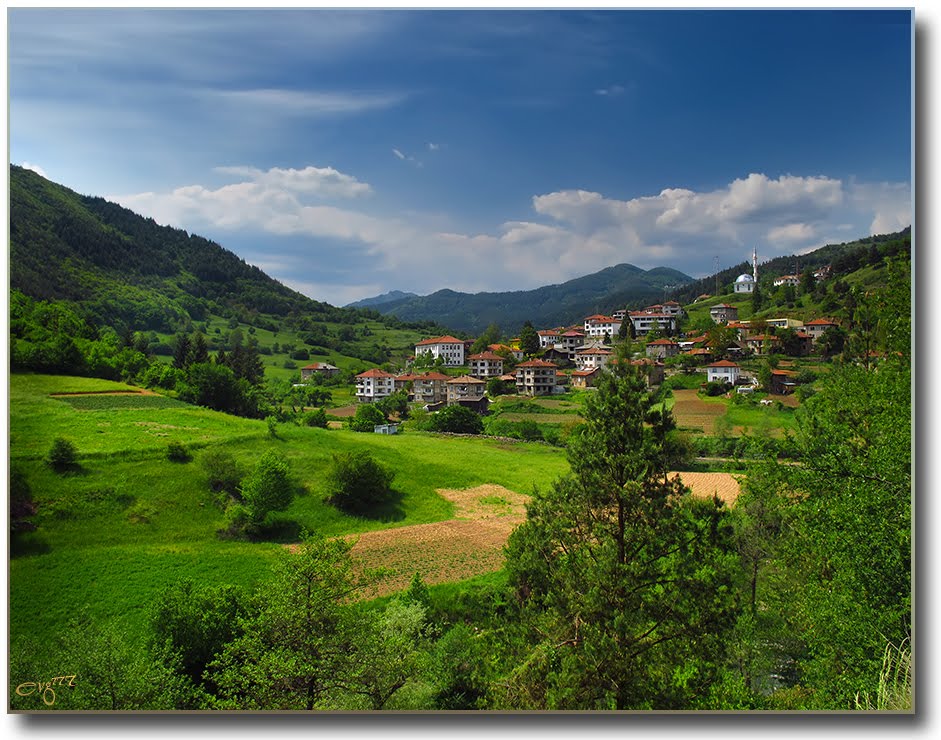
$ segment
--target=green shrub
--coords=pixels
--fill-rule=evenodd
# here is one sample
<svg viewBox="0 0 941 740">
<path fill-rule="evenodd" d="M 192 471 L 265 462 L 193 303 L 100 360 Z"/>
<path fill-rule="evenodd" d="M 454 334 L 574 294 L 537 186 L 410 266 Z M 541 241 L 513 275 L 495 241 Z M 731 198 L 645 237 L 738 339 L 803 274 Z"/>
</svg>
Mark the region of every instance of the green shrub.
<svg viewBox="0 0 941 740">
<path fill-rule="evenodd" d="M 453 405 L 445 408 L 435 413 L 431 421 L 431 430 L 439 432 L 477 434 L 483 434 L 484 426 L 480 416 L 469 408 L 459 405 Z"/>
<path fill-rule="evenodd" d="M 362 404 L 357 408 L 354 416 L 348 419 L 347 424 L 351 430 L 359 432 L 373 432 L 376 425 L 386 424 L 388 420 L 379 408 L 372 404 Z"/>
<path fill-rule="evenodd" d="M 192 456 L 182 442 L 178 441 L 173 441 L 168 444 L 167 453 L 167 459 L 173 462 L 186 463 L 191 461 Z"/>
<path fill-rule="evenodd" d="M 258 526 L 262 524 L 270 512 L 285 510 L 293 498 L 293 490 L 290 480 L 288 463 L 279 455 L 270 451 L 263 455 L 250 475 L 244 480 L 240 490 L 241 496 L 247 509 L 252 524 Z"/>
<path fill-rule="evenodd" d="M 328 502 L 347 512 L 354 513 L 366 513 L 387 501 L 392 496 L 391 485 L 395 472 L 378 463 L 365 449 L 351 452 L 334 455 L 331 467 L 326 478 Z"/>
<path fill-rule="evenodd" d="M 307 427 L 328 428 L 328 422 L 326 412 L 322 407 L 305 413 L 302 418 L 302 423 Z"/>
<path fill-rule="evenodd" d="M 208 476 L 208 485 L 213 493 L 223 493 L 229 496 L 237 495 L 243 475 L 242 469 L 231 454 L 220 449 L 210 449 L 203 454 L 200 461 Z"/>
<path fill-rule="evenodd" d="M 247 507 L 242 504 L 236 503 L 232 503 L 225 509 L 225 525 L 223 529 L 219 530 L 219 536 L 226 539 L 239 539 L 244 537 L 253 529 L 251 516 Z"/>
<path fill-rule="evenodd" d="M 48 463 L 56 472 L 65 472 L 77 467 L 77 450 L 74 444 L 69 440 L 62 437 L 56 437 L 46 459 Z"/>
</svg>

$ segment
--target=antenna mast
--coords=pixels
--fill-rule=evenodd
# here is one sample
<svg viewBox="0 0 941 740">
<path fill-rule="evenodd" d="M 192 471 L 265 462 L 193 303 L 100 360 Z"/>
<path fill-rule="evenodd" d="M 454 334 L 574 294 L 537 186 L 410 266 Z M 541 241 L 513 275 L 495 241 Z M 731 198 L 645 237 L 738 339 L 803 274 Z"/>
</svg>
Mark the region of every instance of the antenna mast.
<svg viewBox="0 0 941 740">
<path fill-rule="evenodd" d="M 714 258 L 714 264 L 715 286 L 715 295 L 718 296 L 719 292 L 719 258 L 717 254 Z"/>
</svg>

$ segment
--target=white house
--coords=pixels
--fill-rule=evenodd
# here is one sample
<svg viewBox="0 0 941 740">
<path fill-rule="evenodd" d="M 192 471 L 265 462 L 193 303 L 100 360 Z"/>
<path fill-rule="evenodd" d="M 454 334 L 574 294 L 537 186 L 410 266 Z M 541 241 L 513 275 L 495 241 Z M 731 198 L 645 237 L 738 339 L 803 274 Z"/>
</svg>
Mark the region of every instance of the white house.
<svg viewBox="0 0 941 740">
<path fill-rule="evenodd" d="M 470 375 L 482 379 L 487 379 L 493 377 L 500 377 L 503 373 L 503 365 L 504 359 L 500 356 L 488 351 L 468 356 L 468 361 L 470 369 Z"/>
<path fill-rule="evenodd" d="M 815 344 L 827 329 L 839 327 L 837 322 L 832 319 L 826 318 L 819 318 L 806 322 L 803 327 L 804 332 L 810 336 Z"/>
<path fill-rule="evenodd" d="M 452 378 L 446 382 L 447 402 L 449 406 L 458 404 L 469 406 L 476 409 L 485 409 L 487 403 L 485 396 L 486 382 L 477 378 L 465 375 L 457 378 Z"/>
<path fill-rule="evenodd" d="M 517 365 L 516 376 L 517 392 L 522 395 L 547 395 L 553 393 L 557 382 L 556 378 L 557 366 L 553 363 L 538 359 L 534 359 Z"/>
<path fill-rule="evenodd" d="M 424 340 L 415 344 L 415 354 L 416 358 L 423 354 L 430 354 L 434 359 L 441 358 L 445 366 L 460 366 L 464 364 L 464 353 L 465 343 L 461 340 L 451 336 L 444 336 Z"/>
<path fill-rule="evenodd" d="M 559 338 L 559 346 L 563 349 L 571 352 L 580 347 L 584 344 L 586 337 L 584 332 L 576 330 L 570 330 L 561 334 Z"/>
<path fill-rule="evenodd" d="M 584 328 L 585 334 L 589 337 L 617 336 L 622 323 L 621 321 L 611 316 L 599 315 L 593 315 L 585 318 L 584 323 Z"/>
<path fill-rule="evenodd" d="M 574 357 L 576 365 L 579 370 L 587 370 L 604 367 L 612 357 L 613 353 L 611 350 L 603 348 L 587 348 L 576 351 Z"/>
<path fill-rule="evenodd" d="M 395 392 L 395 376 L 379 369 L 375 368 L 355 376 L 357 401 L 364 402 L 372 402 L 391 395 Z"/>
<path fill-rule="evenodd" d="M 677 316 L 662 312 L 656 313 L 649 313 L 646 311 L 631 311 L 629 316 L 634 328 L 634 332 L 636 336 L 643 336 L 653 330 L 657 330 L 672 334 L 676 331 L 677 325 Z"/>
<path fill-rule="evenodd" d="M 708 382 L 724 382 L 734 385 L 740 374 L 740 366 L 733 362 L 726 360 L 721 360 L 705 366 Z"/>
<path fill-rule="evenodd" d="M 800 282 L 799 276 L 791 275 L 784 275 L 772 281 L 775 287 L 786 286 L 797 287 Z"/>
<path fill-rule="evenodd" d="M 441 373 L 431 372 L 427 372 L 415 378 L 412 382 L 412 394 L 415 401 L 421 402 L 427 404 L 436 404 L 446 401 L 446 384 L 450 377 Z"/>
<path fill-rule="evenodd" d="M 560 331 L 553 329 L 547 330 L 540 330 L 536 332 L 539 339 L 541 349 L 550 348 L 556 345 L 560 340 Z"/>
</svg>

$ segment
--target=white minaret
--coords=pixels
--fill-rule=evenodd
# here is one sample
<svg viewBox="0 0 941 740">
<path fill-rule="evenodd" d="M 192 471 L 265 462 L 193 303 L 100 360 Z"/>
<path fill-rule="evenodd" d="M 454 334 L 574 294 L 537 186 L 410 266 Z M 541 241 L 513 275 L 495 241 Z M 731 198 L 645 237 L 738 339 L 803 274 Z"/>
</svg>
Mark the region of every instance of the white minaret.
<svg viewBox="0 0 941 740">
<path fill-rule="evenodd" d="M 755 284 L 757 285 L 757 250 L 756 246 L 753 250 L 753 279 Z"/>
</svg>

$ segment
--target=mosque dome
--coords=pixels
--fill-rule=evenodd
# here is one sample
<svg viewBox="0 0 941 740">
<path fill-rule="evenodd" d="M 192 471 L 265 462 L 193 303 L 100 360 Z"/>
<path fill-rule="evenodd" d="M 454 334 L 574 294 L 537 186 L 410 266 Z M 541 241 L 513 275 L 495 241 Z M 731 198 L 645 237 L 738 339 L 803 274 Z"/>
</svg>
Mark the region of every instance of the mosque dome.
<svg viewBox="0 0 941 740">
<path fill-rule="evenodd" d="M 753 283 L 753 275 L 747 274 L 742 274 L 737 277 L 735 281 L 737 283 Z"/>
</svg>

